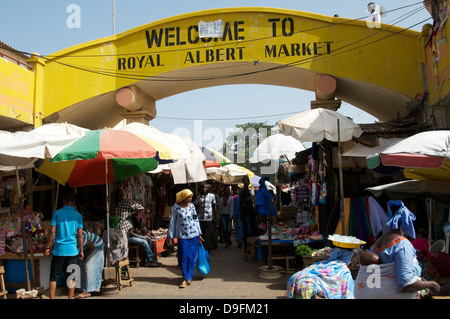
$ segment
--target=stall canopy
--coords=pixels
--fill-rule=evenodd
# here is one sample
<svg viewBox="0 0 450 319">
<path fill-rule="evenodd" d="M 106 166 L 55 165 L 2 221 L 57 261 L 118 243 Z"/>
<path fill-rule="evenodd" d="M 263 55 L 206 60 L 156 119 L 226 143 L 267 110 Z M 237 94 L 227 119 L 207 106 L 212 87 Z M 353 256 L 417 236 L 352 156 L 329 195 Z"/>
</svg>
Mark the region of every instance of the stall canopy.
<svg viewBox="0 0 450 319">
<path fill-rule="evenodd" d="M 372 169 L 374 172 L 387 175 L 400 176 L 403 172 L 403 176 L 409 179 L 428 180 L 441 180 L 450 181 L 450 131 L 446 130 L 440 131 L 432 131 L 422 132 L 409 137 L 390 146 L 378 153 L 372 154 L 366 158 L 368 168 Z"/>
<path fill-rule="evenodd" d="M 342 143 L 342 156 L 347 157 L 363 157 L 365 158 L 370 155 L 374 153 L 378 153 L 382 151 L 391 145 L 404 139 L 402 138 L 379 138 L 377 145 L 373 146 L 369 146 L 353 141 L 349 141 Z"/>
<path fill-rule="evenodd" d="M 255 150 L 249 160 L 250 163 L 254 163 L 280 159 L 280 157 L 285 156 L 289 161 L 295 157 L 295 153 L 305 150 L 305 148 L 301 142 L 291 136 L 289 136 L 282 134 L 276 134 L 268 137 L 261 142 Z"/>
</svg>

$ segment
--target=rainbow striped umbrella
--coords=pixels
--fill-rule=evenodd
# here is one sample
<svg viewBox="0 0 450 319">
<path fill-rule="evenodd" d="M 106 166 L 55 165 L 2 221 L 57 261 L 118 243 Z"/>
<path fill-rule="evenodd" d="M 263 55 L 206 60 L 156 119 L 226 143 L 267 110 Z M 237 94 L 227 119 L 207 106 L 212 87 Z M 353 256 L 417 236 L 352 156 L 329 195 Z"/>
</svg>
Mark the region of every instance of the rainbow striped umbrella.
<svg viewBox="0 0 450 319">
<path fill-rule="evenodd" d="M 114 178 L 120 180 L 149 171 L 156 169 L 158 165 L 158 152 L 152 145 L 151 141 L 143 136 L 124 131 L 105 128 L 97 130 L 87 131 L 85 136 L 64 149 L 51 159 L 46 159 L 36 170 L 54 179 L 63 185 L 67 183 L 72 187 L 103 184 L 112 182 Z"/>
</svg>

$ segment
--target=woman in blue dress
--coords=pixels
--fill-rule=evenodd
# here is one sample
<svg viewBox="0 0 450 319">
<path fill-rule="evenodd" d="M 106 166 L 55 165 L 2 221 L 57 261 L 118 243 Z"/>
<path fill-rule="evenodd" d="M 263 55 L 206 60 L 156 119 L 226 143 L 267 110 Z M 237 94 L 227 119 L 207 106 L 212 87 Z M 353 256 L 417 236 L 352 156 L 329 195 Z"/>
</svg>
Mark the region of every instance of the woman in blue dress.
<svg viewBox="0 0 450 319">
<path fill-rule="evenodd" d="M 203 241 L 202 234 L 195 207 L 191 202 L 193 197 L 192 191 L 188 189 L 184 189 L 176 194 L 176 203 L 174 204 L 168 232 L 168 238 L 171 239 L 177 238 L 178 242 L 177 256 L 178 258 L 178 264 L 182 272 L 183 280 L 179 287 L 184 288 L 191 284 L 197 262 L 199 244 Z"/>
<path fill-rule="evenodd" d="M 355 297 L 358 299 L 370 299 L 374 298 L 381 299 L 419 299 L 421 294 L 418 292 L 427 288 L 434 293 L 439 292 L 439 285 L 433 282 L 420 279 L 421 270 L 416 258 L 416 252 L 410 241 L 406 237 L 406 235 L 415 239 L 415 231 L 413 223 L 416 217 L 400 200 L 388 201 L 388 216 L 390 219 L 386 224 L 389 229 L 374 243 L 369 252 L 371 254 L 375 254 L 379 260 L 378 264 L 363 265 L 362 262 L 355 283 Z"/>
</svg>

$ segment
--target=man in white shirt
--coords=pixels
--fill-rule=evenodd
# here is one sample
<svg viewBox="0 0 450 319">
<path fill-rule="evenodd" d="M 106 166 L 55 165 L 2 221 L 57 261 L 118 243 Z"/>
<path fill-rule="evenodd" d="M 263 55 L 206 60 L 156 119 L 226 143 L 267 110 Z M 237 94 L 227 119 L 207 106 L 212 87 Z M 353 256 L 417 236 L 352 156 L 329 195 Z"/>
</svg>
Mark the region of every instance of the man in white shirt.
<svg viewBox="0 0 450 319">
<path fill-rule="evenodd" d="M 216 203 L 215 196 L 211 193 L 209 193 L 209 187 L 205 184 L 200 188 L 199 195 L 196 201 L 196 205 L 198 217 L 202 233 L 202 236 L 204 240 L 203 244 L 205 249 L 209 252 L 211 248 L 212 238 L 211 239 L 213 225 L 216 221 Z"/>
</svg>

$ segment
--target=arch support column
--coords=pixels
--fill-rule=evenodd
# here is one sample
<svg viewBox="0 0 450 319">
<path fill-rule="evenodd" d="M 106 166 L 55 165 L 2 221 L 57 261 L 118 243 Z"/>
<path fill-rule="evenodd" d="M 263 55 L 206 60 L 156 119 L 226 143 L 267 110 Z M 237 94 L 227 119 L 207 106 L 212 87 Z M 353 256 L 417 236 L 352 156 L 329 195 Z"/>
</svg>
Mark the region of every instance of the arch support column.
<svg viewBox="0 0 450 319">
<path fill-rule="evenodd" d="M 126 120 L 126 124 L 137 122 L 141 123 L 146 124 L 150 121 L 156 117 L 156 102 L 138 88 L 140 87 L 132 86 L 119 89 L 116 93 L 116 102 L 122 107 L 127 110 L 120 115 Z"/>
<path fill-rule="evenodd" d="M 336 79 L 330 75 L 318 74 L 316 78 L 316 86 L 315 90 L 316 100 L 311 102 L 311 109 L 318 108 L 325 108 L 330 109 L 336 111 L 340 106 L 342 101 L 339 99 L 335 99 L 335 94 L 337 86 Z"/>
</svg>

